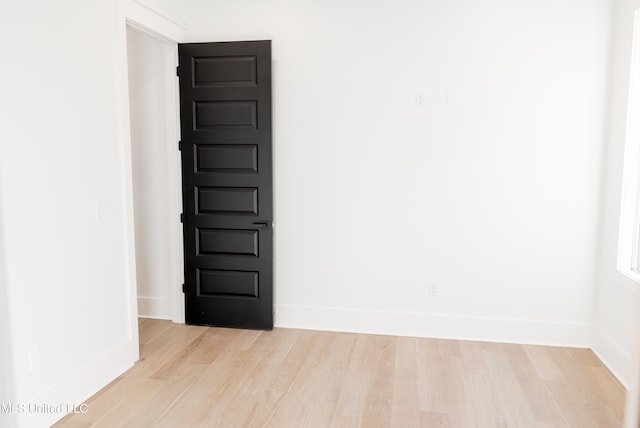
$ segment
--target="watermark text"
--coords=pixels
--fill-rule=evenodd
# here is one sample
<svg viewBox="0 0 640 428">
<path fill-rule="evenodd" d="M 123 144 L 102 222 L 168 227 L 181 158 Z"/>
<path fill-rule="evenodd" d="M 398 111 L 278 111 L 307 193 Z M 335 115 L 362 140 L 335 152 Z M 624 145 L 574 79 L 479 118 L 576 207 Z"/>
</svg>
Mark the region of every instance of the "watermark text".
<svg viewBox="0 0 640 428">
<path fill-rule="evenodd" d="M 0 403 L 0 414 L 69 414 L 67 413 L 83 414 L 87 413 L 89 409 L 86 403 L 77 404 L 73 403 L 62 403 L 53 405 L 46 403 Z"/>
</svg>

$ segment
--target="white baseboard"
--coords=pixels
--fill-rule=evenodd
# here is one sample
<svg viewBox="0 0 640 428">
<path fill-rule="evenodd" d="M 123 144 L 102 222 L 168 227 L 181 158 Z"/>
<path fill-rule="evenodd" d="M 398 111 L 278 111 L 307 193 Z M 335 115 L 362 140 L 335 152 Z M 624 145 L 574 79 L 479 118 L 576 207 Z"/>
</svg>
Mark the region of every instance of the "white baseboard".
<svg viewBox="0 0 640 428">
<path fill-rule="evenodd" d="M 69 411 L 73 411 L 73 406 L 80 406 L 90 397 L 130 368 L 138 359 L 138 345 L 137 340 L 130 340 L 118 346 L 87 364 L 32 401 L 33 405 L 41 405 L 45 404 L 52 407 L 48 411 L 40 412 L 32 412 L 26 411 L 17 415 L 17 426 L 24 428 L 38 428 L 52 425 L 65 416 Z M 87 411 L 91 410 L 89 405 Z"/>
<path fill-rule="evenodd" d="M 630 352 L 624 348 L 601 329 L 598 327 L 594 327 L 593 342 L 592 350 L 605 365 L 628 390 L 632 378 L 633 364 L 632 358 Z"/>
<path fill-rule="evenodd" d="M 138 297 L 138 316 L 142 318 L 148 318 L 168 320 L 172 320 L 174 308 L 172 299 L 168 297 Z"/>
<path fill-rule="evenodd" d="M 281 327 L 328 331 L 437 338 L 542 345 L 590 348 L 592 325 L 579 323 L 497 318 L 471 317 L 451 315 L 399 312 L 375 311 L 357 309 L 288 305 L 276 305 L 275 310 L 275 326 Z"/>
</svg>

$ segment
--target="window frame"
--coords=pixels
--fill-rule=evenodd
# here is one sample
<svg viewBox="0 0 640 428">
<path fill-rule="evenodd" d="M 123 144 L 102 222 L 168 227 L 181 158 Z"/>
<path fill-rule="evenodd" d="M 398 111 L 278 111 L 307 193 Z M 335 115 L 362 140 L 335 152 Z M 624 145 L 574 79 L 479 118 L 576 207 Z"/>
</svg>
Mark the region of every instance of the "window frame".
<svg viewBox="0 0 640 428">
<path fill-rule="evenodd" d="M 633 280 L 640 283 L 640 9 L 636 9 L 634 16 L 634 24 L 627 110 L 622 187 L 620 213 L 620 225 L 618 241 L 618 253 L 617 268 L 619 272 Z"/>
</svg>

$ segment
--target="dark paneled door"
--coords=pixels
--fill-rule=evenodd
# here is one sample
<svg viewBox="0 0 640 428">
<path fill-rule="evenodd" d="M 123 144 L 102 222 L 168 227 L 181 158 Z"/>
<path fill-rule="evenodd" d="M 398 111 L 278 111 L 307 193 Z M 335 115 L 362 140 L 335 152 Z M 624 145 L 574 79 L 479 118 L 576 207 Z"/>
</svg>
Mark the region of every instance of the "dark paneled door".
<svg viewBox="0 0 640 428">
<path fill-rule="evenodd" d="M 179 64 L 182 165 L 186 322 L 192 324 L 259 329 L 271 329 L 273 325 L 272 298 L 272 174 L 271 127 L 271 41 L 252 41 L 246 42 L 179 44 Z"/>
</svg>

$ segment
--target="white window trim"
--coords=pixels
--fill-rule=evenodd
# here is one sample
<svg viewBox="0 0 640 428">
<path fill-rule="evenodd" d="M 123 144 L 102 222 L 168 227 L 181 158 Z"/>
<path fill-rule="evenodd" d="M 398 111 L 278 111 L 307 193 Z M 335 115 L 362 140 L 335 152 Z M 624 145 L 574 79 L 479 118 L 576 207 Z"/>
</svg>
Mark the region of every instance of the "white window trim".
<svg viewBox="0 0 640 428">
<path fill-rule="evenodd" d="M 639 258 L 640 247 L 639 243 L 640 235 L 640 9 L 635 11 L 630 77 L 625 146 L 621 204 L 620 225 L 618 244 L 618 269 L 622 274 L 635 281 L 640 283 L 640 263 Z"/>
</svg>

